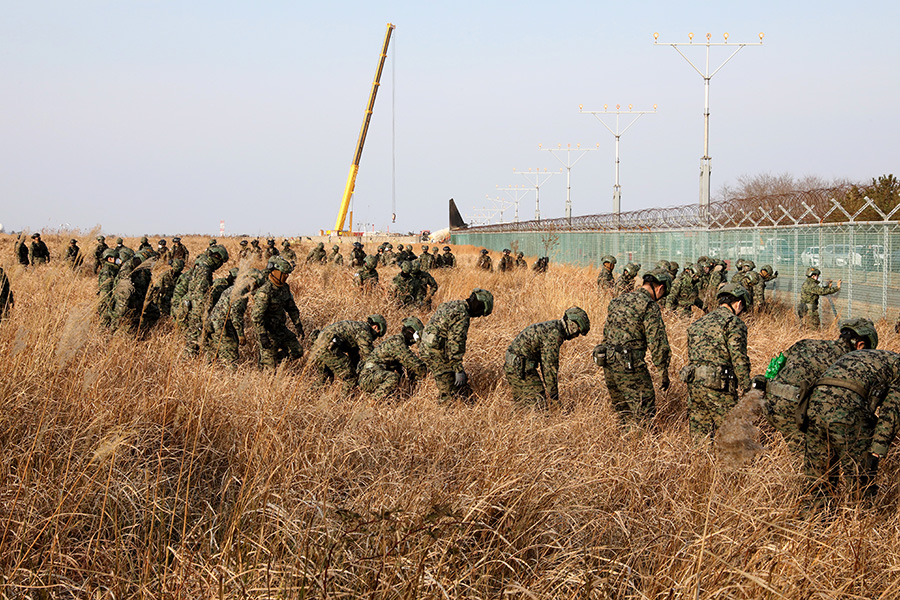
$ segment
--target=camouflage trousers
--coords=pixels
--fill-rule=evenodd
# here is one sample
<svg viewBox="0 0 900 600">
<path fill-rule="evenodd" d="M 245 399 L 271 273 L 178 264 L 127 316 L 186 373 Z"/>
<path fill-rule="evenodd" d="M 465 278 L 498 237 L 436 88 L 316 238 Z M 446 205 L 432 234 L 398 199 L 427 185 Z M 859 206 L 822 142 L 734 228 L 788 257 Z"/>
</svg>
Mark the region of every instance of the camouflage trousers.
<svg viewBox="0 0 900 600">
<path fill-rule="evenodd" d="M 768 393 L 765 396 L 765 407 L 767 419 L 771 426 L 782 435 L 792 452 L 799 455 L 805 452 L 805 439 L 804 435 L 797 426 L 795 414 L 798 401 Z"/>
<path fill-rule="evenodd" d="M 459 398 L 467 402 L 471 400 L 473 393 L 468 383 L 460 388 L 455 387 L 455 373 L 443 351 L 438 349 L 422 346 L 420 350 L 420 356 L 432 375 L 438 388 L 440 403 L 448 402 L 455 398 Z"/>
<path fill-rule="evenodd" d="M 260 345 L 258 363 L 261 368 L 275 368 L 279 362 L 287 358 L 294 360 L 300 359 L 304 353 L 297 337 L 286 325 L 279 323 L 271 323 L 266 325 L 265 329 L 270 341 L 269 347 L 265 348 Z"/>
<path fill-rule="evenodd" d="M 608 366 L 603 368 L 604 375 L 607 387 L 613 407 L 617 412 L 622 423 L 633 422 L 652 419 L 656 414 L 655 399 L 655 392 L 650 374 L 646 363 L 641 362 L 634 365 L 633 373 L 614 369 Z"/>
<path fill-rule="evenodd" d="M 359 388 L 365 392 L 373 394 L 378 399 L 382 399 L 393 394 L 398 390 L 401 379 L 401 374 L 395 371 L 385 369 L 373 364 L 368 368 L 363 368 L 358 378 Z"/>
<path fill-rule="evenodd" d="M 720 426 L 724 417 L 738 402 L 737 391 L 732 389 L 720 390 L 712 389 L 697 381 L 688 385 L 689 396 L 688 401 L 688 414 L 690 433 L 696 439 L 702 438 L 706 436 L 714 437 L 716 431 Z"/>
<path fill-rule="evenodd" d="M 797 306 L 797 314 L 804 326 L 814 329 L 820 329 L 820 322 L 818 306 L 814 304 L 800 302 Z"/>
<path fill-rule="evenodd" d="M 206 341 L 206 345 L 205 350 L 211 359 L 217 358 L 219 361 L 228 366 L 233 366 L 238 362 L 240 354 L 239 345 L 239 338 L 233 325 L 230 320 L 223 323 L 215 322 L 211 324 L 211 332 Z"/>
<path fill-rule="evenodd" d="M 358 385 L 358 376 L 357 372 L 358 358 L 344 353 L 338 353 L 327 351 L 316 361 L 314 366 L 318 375 L 318 384 L 323 385 L 333 381 L 336 379 L 342 381 L 342 393 L 348 394 Z"/>
<path fill-rule="evenodd" d="M 192 308 L 185 318 L 184 327 L 184 334 L 186 339 L 185 354 L 189 356 L 197 356 L 200 351 L 200 339 L 202 334 L 203 324 L 202 310 L 196 308 Z"/>
<path fill-rule="evenodd" d="M 504 371 L 512 392 L 513 402 L 545 410 L 548 408 L 544 383 L 537 369 L 537 364 L 530 361 L 525 362 L 523 358 L 507 351 L 505 362 Z"/>
<path fill-rule="evenodd" d="M 861 400 L 855 401 L 853 391 L 830 387 L 817 388 L 810 399 L 809 414 L 810 423 L 806 435 L 806 443 L 803 469 L 812 493 L 823 497 L 827 493 L 834 494 L 839 484 L 842 473 L 846 490 L 854 493 L 869 483 L 869 475 L 865 470 L 865 456 L 870 446 L 876 423 L 875 417 L 862 407 Z"/>
</svg>

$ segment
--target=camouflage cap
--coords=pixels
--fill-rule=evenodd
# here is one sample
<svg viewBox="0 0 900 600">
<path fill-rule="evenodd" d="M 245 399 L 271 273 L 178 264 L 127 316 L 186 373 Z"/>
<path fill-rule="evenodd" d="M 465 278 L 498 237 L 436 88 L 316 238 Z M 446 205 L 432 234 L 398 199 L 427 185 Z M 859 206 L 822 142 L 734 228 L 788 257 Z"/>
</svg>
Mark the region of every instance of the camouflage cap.
<svg viewBox="0 0 900 600">
<path fill-rule="evenodd" d="M 99 242 L 105 242 L 105 237 L 101 235 L 99 236 L 97 236 L 96 240 Z"/>
<path fill-rule="evenodd" d="M 806 274 L 807 277 L 817 276 L 821 275 L 821 271 L 817 268 L 815 267 L 811 267 L 807 269 Z"/>
<path fill-rule="evenodd" d="M 114 249 L 107 249 L 102 253 L 101 258 L 104 262 L 105 261 L 109 258 L 117 258 L 118 256 L 118 252 Z"/>
<path fill-rule="evenodd" d="M 365 258 L 364 263 L 367 268 L 372 269 L 376 268 L 378 260 L 376 256 L 372 255 L 369 255 Z"/>
<path fill-rule="evenodd" d="M 241 246 L 246 246 L 248 245 L 248 241 L 246 240 L 241 240 L 239 244 Z"/>
<path fill-rule="evenodd" d="M 410 261 L 403 261 L 400 265 L 401 272 L 405 274 L 408 274 L 412 272 L 412 265 Z"/>
<path fill-rule="evenodd" d="M 604 263 L 609 263 L 615 266 L 617 262 L 617 260 L 614 256 L 610 255 L 606 255 L 601 258 L 601 263 L 606 264 Z"/>
<path fill-rule="evenodd" d="M 419 318 L 414 316 L 411 316 L 404 319 L 401 323 L 401 327 L 410 329 L 417 334 L 416 340 L 419 334 L 420 336 L 424 328 L 424 326 L 422 322 Z"/>
<path fill-rule="evenodd" d="M 671 267 L 670 262 L 667 260 L 662 259 L 664 260 L 659 260 L 656 264 L 656 269 L 663 269 L 667 271 L 669 271 Z"/>
<path fill-rule="evenodd" d="M 116 239 L 116 243 L 117 245 L 121 245 L 124 244 L 124 240 L 120 237 Z"/>
<path fill-rule="evenodd" d="M 158 246 L 163 247 L 167 246 L 167 241 L 164 239 L 160 239 L 158 242 Z"/>
<path fill-rule="evenodd" d="M 575 323 L 576 324 L 581 335 L 587 335 L 590 330 L 590 321 L 586 312 L 579 307 L 575 306 L 566 310 L 564 314 L 564 319 Z"/>
<path fill-rule="evenodd" d="M 373 314 L 368 316 L 366 321 L 369 326 L 375 327 L 376 331 L 376 337 L 381 337 L 386 333 L 387 329 L 387 323 L 385 319 L 382 315 L 378 314 Z"/>
<path fill-rule="evenodd" d="M 764 265 L 760 268 L 760 273 L 765 272 L 770 274 L 774 272 L 774 271 L 771 265 L 768 264 Z"/>
<path fill-rule="evenodd" d="M 267 264 L 267 269 L 271 270 L 275 270 L 279 271 L 284 274 L 288 274 L 292 272 L 293 267 L 288 261 L 283 258 L 279 256 L 275 256 L 270 259 Z"/>
<path fill-rule="evenodd" d="M 133 257 L 134 255 L 134 251 L 127 247 L 123 247 L 118 249 L 117 254 L 118 258 L 120 258 L 123 262 Z"/>
<path fill-rule="evenodd" d="M 878 334 L 872 321 L 867 318 L 859 318 L 844 319 L 839 322 L 838 327 L 839 332 L 845 329 L 850 330 L 860 338 L 868 341 L 868 348 L 873 349 L 878 347 Z"/>
<path fill-rule="evenodd" d="M 208 244 L 211 248 L 212 247 L 217 245 L 217 240 L 214 238 L 210 238 Z"/>
<path fill-rule="evenodd" d="M 181 242 L 181 238 L 177 236 L 176 236 L 174 237 L 173 238 L 173 243 L 179 243 Z"/>
<path fill-rule="evenodd" d="M 444 252 L 450 252 L 451 250 L 449 246 L 444 246 L 443 249 Z"/>
<path fill-rule="evenodd" d="M 491 314 L 493 309 L 494 299 L 492 294 L 490 291 L 480 288 L 475 288 L 472 293 L 478 301 L 482 303 L 484 307 L 484 310 L 481 316 L 486 316 Z"/>
<path fill-rule="evenodd" d="M 210 256 L 215 255 L 223 264 L 229 260 L 229 255 L 226 248 L 220 245 L 213 245 L 209 250 Z"/>
<path fill-rule="evenodd" d="M 644 282 L 649 281 L 664 285 L 665 293 L 668 294 L 672 287 L 673 279 L 668 270 L 663 268 L 657 268 L 644 275 Z"/>
<path fill-rule="evenodd" d="M 717 301 L 721 301 L 722 297 L 730 295 L 739 300 L 743 301 L 745 308 L 751 305 L 751 298 L 747 289 L 742 285 L 735 283 L 729 283 L 721 287 L 717 294 Z"/>
</svg>

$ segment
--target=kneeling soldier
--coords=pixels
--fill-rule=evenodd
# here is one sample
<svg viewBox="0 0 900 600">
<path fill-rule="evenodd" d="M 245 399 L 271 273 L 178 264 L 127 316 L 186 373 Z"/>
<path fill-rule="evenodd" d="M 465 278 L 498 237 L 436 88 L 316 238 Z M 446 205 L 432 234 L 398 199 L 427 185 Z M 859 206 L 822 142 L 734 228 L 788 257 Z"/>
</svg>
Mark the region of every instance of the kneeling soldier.
<svg viewBox="0 0 900 600">
<path fill-rule="evenodd" d="M 360 368 L 359 385 L 364 392 L 372 393 L 375 397 L 380 399 L 395 393 L 398 389 L 404 369 L 411 384 L 422 378 L 428 373 L 424 362 L 409 348 L 419 340 L 423 329 L 423 323 L 416 317 L 408 317 L 402 321 L 401 333 L 388 337 L 371 352 Z"/>
<path fill-rule="evenodd" d="M 318 373 L 318 382 L 323 385 L 336 378 L 342 381 L 342 393 L 348 395 L 357 384 L 358 378 L 358 368 L 361 361 L 365 361 L 373 350 L 374 340 L 384 335 L 387 329 L 386 319 L 378 313 L 368 316 L 365 322 L 346 320 L 337 322 L 323 328 L 317 337 L 310 352 L 309 364 Z"/>
</svg>

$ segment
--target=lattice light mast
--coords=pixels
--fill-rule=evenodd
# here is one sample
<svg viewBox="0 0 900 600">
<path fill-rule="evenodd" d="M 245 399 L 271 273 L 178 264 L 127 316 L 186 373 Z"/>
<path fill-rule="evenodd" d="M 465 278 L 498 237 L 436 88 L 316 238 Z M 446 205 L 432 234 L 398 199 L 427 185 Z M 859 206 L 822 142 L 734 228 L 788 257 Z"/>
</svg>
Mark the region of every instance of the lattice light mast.
<svg viewBox="0 0 900 600">
<path fill-rule="evenodd" d="M 515 211 L 514 218 L 514 222 L 519 223 L 519 203 L 531 190 L 525 186 L 513 185 L 513 186 L 502 188 L 497 187 L 498 191 L 503 191 L 511 200 L 514 204 Z"/>
<path fill-rule="evenodd" d="M 654 32 L 654 45 L 670 45 L 685 59 L 704 80 L 705 101 L 704 120 L 704 153 L 701 159 L 700 190 L 700 203 L 701 215 L 708 215 L 711 185 L 710 181 L 711 169 L 711 157 L 709 151 L 709 86 L 711 78 L 716 74 L 742 49 L 746 46 L 761 46 L 764 38 L 763 32 L 759 33 L 759 42 L 747 43 L 728 42 L 728 32 L 723 34 L 724 42 L 711 43 L 711 33 L 706 34 L 706 44 L 693 44 L 694 33 L 689 33 L 689 43 L 662 43 L 658 42 L 659 33 Z M 679 46 L 705 47 L 705 70 L 701 71 L 679 48 Z M 714 71 L 710 72 L 710 49 L 714 46 L 721 46 L 734 47 L 734 50 Z"/>
<path fill-rule="evenodd" d="M 562 173 L 562 168 L 559 172 L 553 171 L 549 171 L 545 168 L 542 172 L 540 169 L 533 169 L 529 168 L 528 171 L 517 171 L 514 168 L 513 171 L 521 175 L 525 176 L 535 189 L 536 197 L 535 220 L 540 220 L 539 195 L 540 188 L 551 176 Z"/>
<path fill-rule="evenodd" d="M 604 111 L 587 111 L 583 110 L 583 105 L 579 105 L 579 111 L 585 114 L 593 114 L 601 124 L 614 135 L 615 141 L 615 178 L 613 202 L 613 214 L 621 214 L 621 187 L 619 181 L 619 167 L 620 163 L 619 148 L 620 137 L 644 114 L 655 114 L 657 106 L 654 103 L 653 111 L 633 111 L 633 104 L 629 104 L 627 111 L 622 110 L 620 105 L 616 105 L 615 110 L 609 110 L 608 105 L 604 104 Z M 620 119 L 621 115 L 633 115 L 634 117 L 624 129 L 620 129 Z M 615 115 L 615 129 L 612 128 L 600 115 Z"/>
<path fill-rule="evenodd" d="M 572 204 L 571 203 L 571 187 L 570 182 L 571 168 L 585 156 L 590 150 L 599 149 L 599 142 L 595 148 L 581 148 L 580 144 L 576 144 L 576 148 L 574 150 L 569 143 L 565 149 L 562 148 L 561 144 L 557 144 L 557 148 L 542 148 L 542 144 L 539 144 L 539 149 L 548 151 L 565 167 L 567 176 L 566 183 L 566 196 L 565 215 L 567 220 L 571 221 Z M 565 152 L 566 158 L 565 162 L 557 153 L 561 154 Z M 576 159 L 572 160 L 572 151 L 577 153 Z"/>
</svg>

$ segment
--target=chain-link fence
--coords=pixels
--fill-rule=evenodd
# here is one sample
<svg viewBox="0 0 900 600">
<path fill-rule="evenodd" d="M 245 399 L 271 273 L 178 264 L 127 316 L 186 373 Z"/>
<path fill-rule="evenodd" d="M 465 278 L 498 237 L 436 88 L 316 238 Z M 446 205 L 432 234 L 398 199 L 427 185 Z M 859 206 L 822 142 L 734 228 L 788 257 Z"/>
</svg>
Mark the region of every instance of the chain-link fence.
<svg viewBox="0 0 900 600">
<path fill-rule="evenodd" d="M 650 270 L 658 260 L 674 260 L 682 266 L 704 255 L 734 262 L 740 258 L 753 259 L 758 269 L 769 264 L 780 276 L 768 284 L 767 293 L 778 300 L 795 304 L 808 267 L 820 267 L 823 280 L 843 280 L 841 292 L 822 299 L 823 317 L 864 316 L 875 319 L 886 317 L 894 319 L 900 306 L 900 224 L 893 219 L 898 209 L 888 213 L 878 210 L 879 221 L 858 222 L 851 213 L 843 222 L 822 222 L 841 208 L 834 200 L 824 211 L 802 202 L 791 211 L 782 208 L 779 219 L 772 210 L 755 208 L 728 215 L 719 214 L 708 225 L 677 228 L 660 224 L 659 217 L 649 213 L 642 229 L 633 219 L 628 230 L 605 228 L 598 231 L 568 230 L 564 225 L 536 227 L 535 223 L 480 227 L 452 232 L 452 243 L 483 247 L 496 251 L 508 248 L 533 256 L 549 256 L 552 262 L 599 266 L 599 258 L 609 253 L 617 258 L 617 274 L 627 262 L 641 263 L 643 271 Z M 760 209 L 770 214 L 768 220 L 760 218 Z M 875 205 L 866 198 L 863 210 Z M 682 215 L 689 211 L 664 210 Z"/>
</svg>

